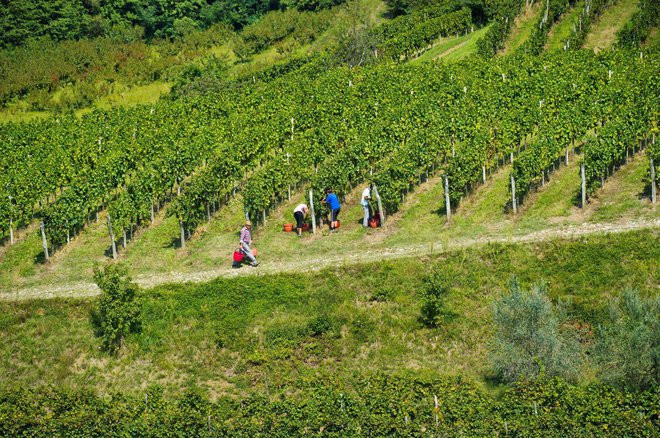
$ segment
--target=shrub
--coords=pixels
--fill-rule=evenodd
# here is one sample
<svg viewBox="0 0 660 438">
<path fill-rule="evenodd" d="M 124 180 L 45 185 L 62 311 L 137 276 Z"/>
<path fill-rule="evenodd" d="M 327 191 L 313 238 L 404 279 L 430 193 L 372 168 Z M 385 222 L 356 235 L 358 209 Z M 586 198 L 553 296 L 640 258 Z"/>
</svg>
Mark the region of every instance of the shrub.
<svg viewBox="0 0 660 438">
<path fill-rule="evenodd" d="M 383 302 L 389 301 L 392 299 L 396 292 L 393 287 L 383 285 L 378 287 L 372 292 L 370 297 L 370 301 Z"/>
<path fill-rule="evenodd" d="M 448 282 L 444 275 L 436 271 L 430 275 L 425 279 L 424 296 L 421 311 L 420 322 L 425 326 L 429 328 L 433 328 L 438 326 L 444 311 L 444 304 L 445 298 L 449 290 L 447 286 Z"/>
<path fill-rule="evenodd" d="M 137 285 L 132 283 L 125 268 L 119 265 L 110 264 L 103 269 L 94 268 L 94 279 L 102 292 L 95 312 L 94 319 L 97 324 L 98 333 L 102 340 L 102 348 L 111 353 L 117 352 L 122 346 L 125 336 L 131 332 L 137 332 L 140 328 L 140 320 L 141 306 L 136 296 L 139 289 Z"/>
<path fill-rule="evenodd" d="M 324 314 L 322 314 L 317 316 L 308 322 L 307 327 L 307 331 L 310 336 L 314 337 L 318 337 L 322 336 L 326 334 L 332 335 L 333 334 L 338 334 L 338 321 L 334 317 Z"/>
<path fill-rule="evenodd" d="M 660 298 L 656 297 L 645 299 L 641 297 L 637 291 L 629 289 L 624 291 L 623 295 L 609 305 L 612 323 L 605 326 L 601 326 L 599 330 L 599 339 L 596 349 L 596 358 L 600 366 L 601 378 L 607 382 L 620 386 L 639 389 L 650 388 L 660 383 Z"/>
<path fill-rule="evenodd" d="M 496 332 L 491 351 L 492 363 L 497 374 L 506 382 L 531 379 L 544 375 L 549 376 L 559 376 L 572 381 L 576 380 L 581 363 L 581 357 L 577 340 L 575 334 L 560 331 L 560 325 L 563 318 L 563 309 L 552 305 L 547 296 L 547 288 L 544 284 L 534 285 L 530 291 L 523 291 L 515 279 L 511 283 L 511 293 L 497 300 L 494 305 L 493 314 Z"/>
</svg>

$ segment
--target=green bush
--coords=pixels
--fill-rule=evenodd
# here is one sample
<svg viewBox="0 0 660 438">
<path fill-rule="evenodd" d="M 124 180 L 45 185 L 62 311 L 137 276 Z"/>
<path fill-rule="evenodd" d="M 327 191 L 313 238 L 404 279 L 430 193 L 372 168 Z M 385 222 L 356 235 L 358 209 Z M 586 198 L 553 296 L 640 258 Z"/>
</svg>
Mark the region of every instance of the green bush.
<svg viewBox="0 0 660 438">
<path fill-rule="evenodd" d="M 317 316 L 308 322 L 306 329 L 308 334 L 313 337 L 319 337 L 327 334 L 330 335 L 339 335 L 339 324 L 337 319 L 331 316 L 324 314 L 322 314 Z"/>
<path fill-rule="evenodd" d="M 102 269 L 95 267 L 94 272 L 94 280 L 102 292 L 93 316 L 98 329 L 98 333 L 102 340 L 102 348 L 111 353 L 117 352 L 122 346 L 125 336 L 132 332 L 138 332 L 141 326 L 140 321 L 141 305 L 136 296 L 139 289 L 128 276 L 126 268 L 120 265 L 111 264 Z"/>
<path fill-rule="evenodd" d="M 393 287 L 385 285 L 381 285 L 374 290 L 371 294 L 369 299 L 372 301 L 381 302 L 385 302 L 390 301 L 393 297 L 397 291 Z"/>
<path fill-rule="evenodd" d="M 444 275 L 436 271 L 430 275 L 425 279 L 424 296 L 421 311 L 420 322 L 425 326 L 429 328 L 436 328 L 439 324 L 444 312 L 444 304 L 445 298 L 449 290 L 447 286 L 448 282 Z"/>
<path fill-rule="evenodd" d="M 574 382 L 579 375 L 581 364 L 581 356 L 578 341 L 573 333 L 565 332 L 560 329 L 564 313 L 561 306 L 553 306 L 547 296 L 547 287 L 542 284 L 534 285 L 530 291 L 523 291 L 515 278 L 511 285 L 511 293 L 497 300 L 494 305 L 493 316 L 496 331 L 491 351 L 492 364 L 499 377 L 508 382 L 531 379 L 545 375 L 550 376 L 558 376 Z"/>
<path fill-rule="evenodd" d="M 600 365 L 601 377 L 606 382 L 620 386 L 636 389 L 643 389 L 656 386 L 660 381 L 660 298 L 656 297 L 645 299 L 635 290 L 630 289 L 625 291 L 623 295 L 611 303 L 609 307 L 612 323 L 600 327 L 598 343 L 596 347 L 596 359 Z"/>
</svg>

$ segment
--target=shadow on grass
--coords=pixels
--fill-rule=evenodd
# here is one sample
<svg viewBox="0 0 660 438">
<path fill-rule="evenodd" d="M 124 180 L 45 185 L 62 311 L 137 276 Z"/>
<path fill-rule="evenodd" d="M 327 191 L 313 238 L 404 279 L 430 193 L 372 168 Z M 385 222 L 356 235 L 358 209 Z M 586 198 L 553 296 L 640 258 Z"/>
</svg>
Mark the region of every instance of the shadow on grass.
<svg viewBox="0 0 660 438">
<path fill-rule="evenodd" d="M 167 243 L 162 247 L 165 248 L 178 249 L 182 247 L 181 244 L 181 240 L 180 236 L 176 236 L 171 239 L 169 243 Z"/>
<path fill-rule="evenodd" d="M 42 249 L 34 258 L 34 263 L 37 264 L 45 264 L 47 260 L 46 261 L 45 253 Z"/>
</svg>

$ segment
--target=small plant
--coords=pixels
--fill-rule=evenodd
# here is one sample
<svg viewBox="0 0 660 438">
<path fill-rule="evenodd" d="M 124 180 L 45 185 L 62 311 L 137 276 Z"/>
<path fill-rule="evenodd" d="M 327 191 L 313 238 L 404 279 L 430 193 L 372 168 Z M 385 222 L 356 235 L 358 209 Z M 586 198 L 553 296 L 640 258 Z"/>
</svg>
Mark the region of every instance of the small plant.
<svg viewBox="0 0 660 438">
<path fill-rule="evenodd" d="M 378 288 L 373 291 L 370 297 L 370 301 L 383 302 L 390 301 L 395 294 L 394 288 L 386 286 L 383 286 Z"/>
<path fill-rule="evenodd" d="M 337 328 L 338 323 L 336 319 L 326 314 L 322 314 L 317 316 L 308 322 L 307 327 L 307 331 L 311 337 L 318 337 L 322 336 L 326 334 L 331 334 L 337 331 L 338 327 Z"/>
<path fill-rule="evenodd" d="M 511 285 L 511 293 L 497 300 L 494 305 L 493 314 L 496 331 L 491 353 L 492 362 L 496 372 L 506 382 L 537 378 L 543 374 L 550 377 L 558 376 L 568 380 L 576 381 L 581 363 L 579 344 L 574 334 L 561 331 L 560 326 L 564 312 L 560 306 L 553 306 L 547 295 L 547 287 L 542 284 L 534 285 L 530 291 L 523 291 L 515 278 Z"/>
<path fill-rule="evenodd" d="M 425 327 L 432 328 L 438 327 L 444 311 L 444 304 L 445 298 L 449 290 L 447 286 L 448 282 L 444 275 L 437 271 L 429 275 L 425 280 L 423 304 L 422 303 L 420 321 Z"/>
<path fill-rule="evenodd" d="M 121 347 L 127 333 L 140 331 L 140 320 L 141 306 L 136 296 L 139 289 L 137 285 L 131 281 L 125 268 L 119 265 L 111 264 L 102 269 L 95 267 L 94 272 L 94 280 L 102 292 L 93 316 L 98 329 L 98 333 L 102 340 L 102 348 L 111 353 L 116 353 Z"/>
<path fill-rule="evenodd" d="M 619 386 L 635 389 L 644 389 L 656 386 L 660 381 L 660 299 L 656 297 L 643 299 L 637 291 L 628 289 L 609 306 L 611 323 L 599 329 L 599 340 L 596 347 L 595 354 L 597 360 L 601 366 L 601 376 L 604 381 Z"/>
</svg>

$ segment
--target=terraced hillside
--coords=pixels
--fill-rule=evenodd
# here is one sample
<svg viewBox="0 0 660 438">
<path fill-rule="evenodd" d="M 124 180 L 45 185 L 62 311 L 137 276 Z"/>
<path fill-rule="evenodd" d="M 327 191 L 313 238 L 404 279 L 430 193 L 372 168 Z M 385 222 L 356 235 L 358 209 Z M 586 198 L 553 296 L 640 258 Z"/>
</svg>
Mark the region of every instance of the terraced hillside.
<svg viewBox="0 0 660 438">
<path fill-rule="evenodd" d="M 517 0 L 417 3 L 368 1 L 325 3 L 312 13 L 297 2 L 283 3 L 239 32 L 213 27 L 168 40 L 134 41 L 113 48 L 149 49 L 148 68 L 171 76 L 132 81 L 76 113 L 54 106 L 51 114 L 0 126 L 0 436 L 492 436 L 657 435 L 660 260 L 657 186 L 660 181 L 660 82 L 654 4 L 641 0 L 624 24 L 611 19 L 624 2 L 521 2 Z M 74 54 L 96 41 L 99 56 L 88 58 L 93 73 L 69 73 L 70 86 L 52 82 L 47 92 L 34 75 L 9 105 L 73 98 L 95 80 L 117 80 L 132 63 L 133 52 L 109 69 L 94 67 L 108 49 L 101 40 L 57 42 Z M 260 266 L 231 267 L 245 219 L 250 218 Z M 332 188 L 341 200 L 340 227 L 330 231 L 328 206 L 322 201 L 325 188 Z M 283 231 L 300 202 L 311 207 L 302 236 Z M 370 212 L 381 219 L 363 228 L 362 191 L 372 185 Z M 618 29 L 616 44 L 601 35 L 603 27 Z M 581 50 L 595 41 L 614 50 Z"/>
</svg>

